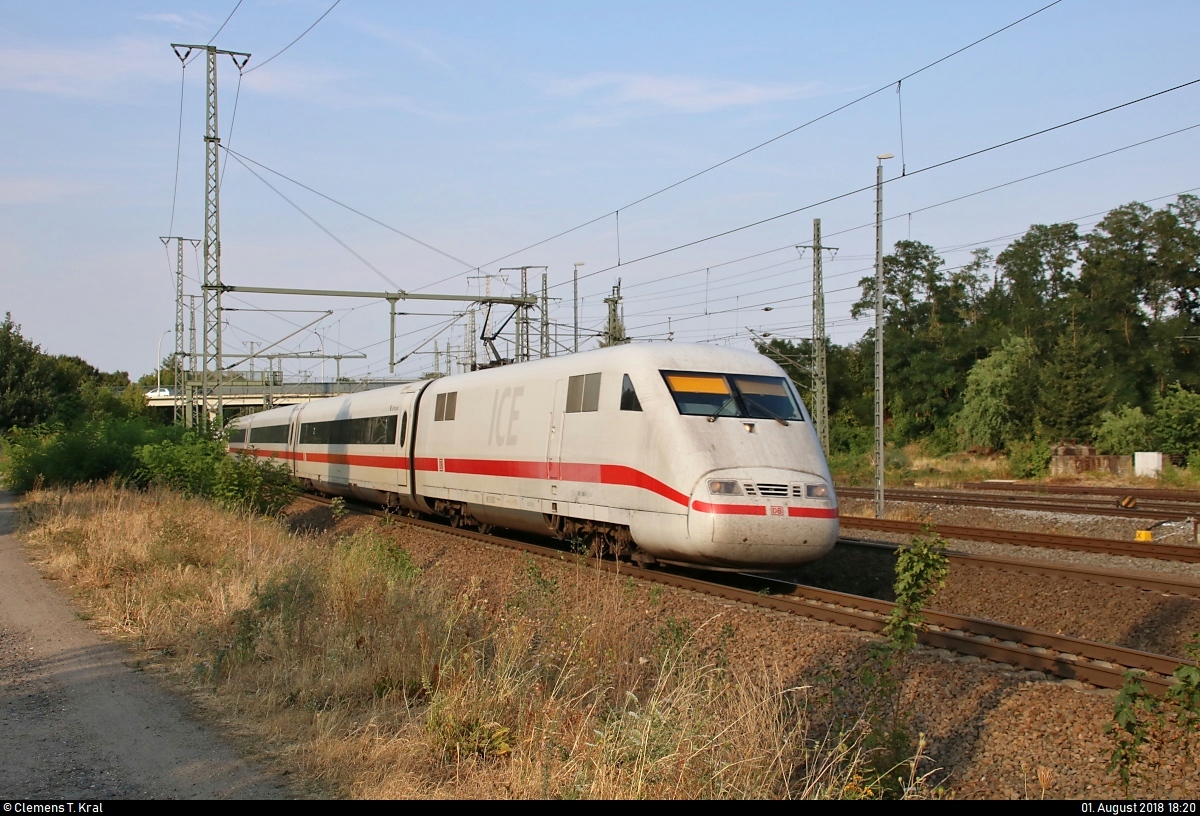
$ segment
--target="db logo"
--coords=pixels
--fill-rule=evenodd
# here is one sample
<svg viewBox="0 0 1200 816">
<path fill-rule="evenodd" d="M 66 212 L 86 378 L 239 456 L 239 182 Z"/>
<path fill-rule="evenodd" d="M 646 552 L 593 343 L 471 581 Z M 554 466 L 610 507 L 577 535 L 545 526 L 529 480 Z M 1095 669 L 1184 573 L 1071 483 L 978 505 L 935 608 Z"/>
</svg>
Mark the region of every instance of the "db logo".
<svg viewBox="0 0 1200 816">
<path fill-rule="evenodd" d="M 785 515 L 785 508 L 781 506 L 770 506 L 770 515 L 775 516 L 781 516 Z"/>
</svg>

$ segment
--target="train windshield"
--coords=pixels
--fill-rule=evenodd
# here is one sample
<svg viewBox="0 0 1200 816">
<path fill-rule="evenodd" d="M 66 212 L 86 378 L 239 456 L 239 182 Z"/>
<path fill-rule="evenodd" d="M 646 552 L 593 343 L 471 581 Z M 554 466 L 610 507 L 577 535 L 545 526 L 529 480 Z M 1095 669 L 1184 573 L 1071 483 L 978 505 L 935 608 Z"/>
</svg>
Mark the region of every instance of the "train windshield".
<svg viewBox="0 0 1200 816">
<path fill-rule="evenodd" d="M 681 414 L 717 417 L 721 416 L 802 421 L 803 416 L 793 392 L 785 378 L 751 375 L 729 375 L 725 374 L 663 371 L 663 376 Z"/>
</svg>

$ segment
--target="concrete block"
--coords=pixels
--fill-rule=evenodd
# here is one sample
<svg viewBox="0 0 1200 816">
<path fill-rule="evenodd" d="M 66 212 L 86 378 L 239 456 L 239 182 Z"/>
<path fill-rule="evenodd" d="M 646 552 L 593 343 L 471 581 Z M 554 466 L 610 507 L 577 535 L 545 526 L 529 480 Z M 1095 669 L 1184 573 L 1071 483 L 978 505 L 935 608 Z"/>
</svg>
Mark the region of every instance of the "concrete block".
<svg viewBox="0 0 1200 816">
<path fill-rule="evenodd" d="M 1160 452 L 1134 452 L 1134 472 L 1136 476 L 1157 477 L 1161 472 L 1164 460 L 1164 455 Z"/>
</svg>

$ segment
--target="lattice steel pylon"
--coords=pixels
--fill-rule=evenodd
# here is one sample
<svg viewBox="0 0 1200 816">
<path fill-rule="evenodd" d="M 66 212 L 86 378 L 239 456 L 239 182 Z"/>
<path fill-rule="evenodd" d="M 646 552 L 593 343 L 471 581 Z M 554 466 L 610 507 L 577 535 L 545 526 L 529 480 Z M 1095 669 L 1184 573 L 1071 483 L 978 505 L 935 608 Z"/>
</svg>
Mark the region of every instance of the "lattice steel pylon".
<svg viewBox="0 0 1200 816">
<path fill-rule="evenodd" d="M 540 357 L 545 358 L 550 356 L 550 343 L 549 324 L 548 305 L 549 301 L 548 294 L 548 273 L 542 272 L 540 304 L 541 313 L 540 334 Z"/>
<path fill-rule="evenodd" d="M 822 262 L 821 231 L 820 218 L 815 218 L 813 224 L 813 349 L 814 359 L 813 372 L 814 402 L 813 411 L 819 439 L 824 452 L 828 457 L 829 449 L 828 416 L 828 383 L 826 365 L 826 333 Z"/>
<path fill-rule="evenodd" d="M 188 45 L 172 44 L 173 49 L 184 65 L 193 50 L 203 50 L 206 56 L 205 175 L 203 257 L 203 331 L 200 400 L 203 423 L 208 428 L 214 416 L 219 429 L 223 422 L 223 409 L 221 387 L 222 370 L 220 244 L 219 211 L 219 151 L 217 55 L 228 54 L 240 72 L 251 57 L 249 53 L 221 50 L 211 45 Z"/>
<path fill-rule="evenodd" d="M 160 238 L 166 247 L 172 240 L 177 242 L 177 258 L 175 284 L 175 344 L 173 360 L 173 386 L 174 404 L 173 421 L 179 424 L 185 410 L 184 393 L 185 326 L 184 315 L 184 262 L 183 244 L 186 240 L 194 246 L 199 244 L 199 240 L 182 238 L 178 236 L 165 236 Z"/>
</svg>

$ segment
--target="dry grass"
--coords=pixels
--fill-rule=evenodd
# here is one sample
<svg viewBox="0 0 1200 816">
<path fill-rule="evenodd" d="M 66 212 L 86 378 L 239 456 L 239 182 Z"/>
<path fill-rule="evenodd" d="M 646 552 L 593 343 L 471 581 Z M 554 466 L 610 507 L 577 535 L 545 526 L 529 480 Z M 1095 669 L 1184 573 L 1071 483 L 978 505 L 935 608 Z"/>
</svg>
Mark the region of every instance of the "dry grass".
<svg viewBox="0 0 1200 816">
<path fill-rule="evenodd" d="M 548 574 L 531 558 L 504 604 L 488 603 L 475 586 L 448 588 L 421 572 L 397 542 L 398 529 L 368 522 L 343 535 L 297 536 L 272 520 L 230 513 L 168 493 L 141 494 L 105 486 L 27 495 L 24 534 L 37 550 L 44 570 L 71 583 L 97 624 L 155 654 L 154 664 L 201 693 L 204 700 L 257 740 L 274 759 L 329 795 L 356 797 L 686 798 L 707 797 L 870 797 L 880 790 L 862 746 L 865 724 L 812 739 L 807 690 L 785 687 L 771 670 L 735 671 L 725 666 L 721 648 L 701 650 L 690 627 L 672 622 L 654 632 L 640 619 L 647 589 L 627 579 L 577 565 L 566 579 Z M 910 794 L 924 790 L 914 776 Z"/>
</svg>

